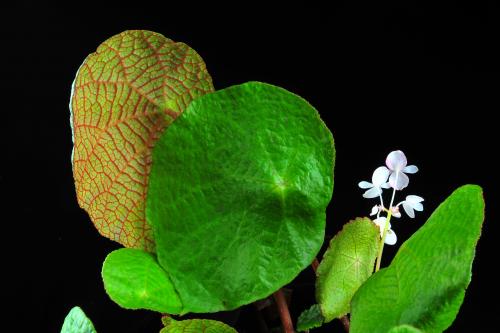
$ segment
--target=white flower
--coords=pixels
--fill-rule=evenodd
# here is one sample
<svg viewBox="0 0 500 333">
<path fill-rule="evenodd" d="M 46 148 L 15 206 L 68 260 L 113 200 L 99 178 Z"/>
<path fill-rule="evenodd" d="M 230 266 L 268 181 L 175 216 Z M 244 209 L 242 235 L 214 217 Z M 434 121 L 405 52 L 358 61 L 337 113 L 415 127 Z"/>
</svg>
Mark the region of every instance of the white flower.
<svg viewBox="0 0 500 333">
<path fill-rule="evenodd" d="M 391 228 L 391 224 L 389 223 L 387 232 L 386 237 L 384 243 L 390 245 L 395 245 L 397 241 L 397 237 L 393 230 Z M 387 222 L 387 218 L 385 217 L 378 217 L 378 218 L 373 220 L 373 221 L 379 228 L 381 237 L 383 237 L 384 229 Z"/>
<path fill-rule="evenodd" d="M 381 207 L 378 205 L 376 205 L 372 207 L 370 214 L 370 216 L 376 215 L 377 214 L 381 211 Z"/>
<path fill-rule="evenodd" d="M 414 195 L 408 195 L 405 201 L 401 202 L 398 206 L 402 204 L 405 211 L 408 215 L 410 217 L 414 219 L 415 215 L 414 211 L 423 211 L 423 206 L 421 202 L 425 200 L 424 199 L 418 196 Z"/>
<path fill-rule="evenodd" d="M 400 218 L 401 216 L 401 214 L 398 206 L 395 206 L 391 208 L 391 212 L 392 216 L 397 217 L 395 218 Z"/>
<path fill-rule="evenodd" d="M 387 156 L 386 160 L 386 164 L 389 170 L 390 170 L 389 183 L 391 187 L 397 190 L 401 190 L 408 186 L 409 179 L 406 173 L 413 174 L 417 172 L 418 168 L 414 165 L 407 166 L 407 161 L 406 157 L 402 151 L 398 150 L 392 152 Z"/>
<path fill-rule="evenodd" d="M 387 168 L 382 166 L 382 167 L 377 168 L 374 172 L 372 176 L 372 184 L 366 181 L 362 181 L 357 185 L 363 189 L 367 189 L 363 195 L 364 198 L 374 198 L 382 194 L 382 188 L 388 188 L 387 184 L 387 180 L 389 176 L 390 172 Z"/>
</svg>

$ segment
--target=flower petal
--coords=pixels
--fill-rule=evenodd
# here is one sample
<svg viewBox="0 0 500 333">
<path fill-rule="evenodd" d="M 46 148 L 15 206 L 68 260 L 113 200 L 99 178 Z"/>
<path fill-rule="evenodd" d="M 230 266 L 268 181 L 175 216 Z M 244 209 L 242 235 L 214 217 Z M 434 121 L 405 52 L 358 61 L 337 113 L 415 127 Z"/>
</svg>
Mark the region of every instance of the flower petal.
<svg viewBox="0 0 500 333">
<path fill-rule="evenodd" d="M 381 188 L 385 189 L 389 189 L 390 188 L 390 184 L 387 182 L 386 182 L 380 186 Z"/>
<path fill-rule="evenodd" d="M 406 167 L 407 163 L 407 160 L 405 154 L 401 151 L 399 150 L 391 152 L 387 157 L 386 160 L 386 164 L 389 169 L 393 171 L 397 171 L 402 170 Z"/>
<path fill-rule="evenodd" d="M 403 207 L 405 211 L 409 217 L 414 218 L 415 216 L 414 211 L 412 205 L 404 201 L 402 204 Z"/>
<path fill-rule="evenodd" d="M 424 199 L 422 197 L 414 195 L 409 195 L 407 196 L 406 197 L 406 201 L 412 203 L 418 203 L 424 201 Z"/>
<path fill-rule="evenodd" d="M 409 179 L 407 175 L 402 172 L 394 172 L 390 175 L 389 180 L 389 184 L 394 188 L 397 190 L 401 190 L 408 186 L 409 182 Z"/>
<path fill-rule="evenodd" d="M 373 220 L 373 221 L 379 228 L 383 229 L 384 224 L 385 226 L 386 217 L 380 216 L 382 217 L 379 217 Z"/>
<path fill-rule="evenodd" d="M 423 205 L 420 203 L 414 203 L 413 202 L 412 207 L 415 211 L 423 211 Z"/>
<path fill-rule="evenodd" d="M 385 240 L 384 239 L 385 244 L 389 245 L 393 245 L 396 244 L 397 240 L 397 237 L 394 231 L 390 229 L 387 232 Z"/>
<path fill-rule="evenodd" d="M 382 184 L 386 183 L 388 178 L 390 174 L 390 170 L 385 167 L 386 166 L 382 166 L 377 168 L 374 172 L 372 176 L 372 180 L 373 186 L 380 187 L 382 186 Z"/>
<path fill-rule="evenodd" d="M 383 236 L 383 232 L 385 227 L 386 221 L 387 223 L 387 218 L 383 216 L 380 217 L 373 220 L 373 222 L 379 227 L 380 231 L 380 235 Z M 390 222 L 388 227 L 390 230 L 391 226 L 391 225 Z"/>
<path fill-rule="evenodd" d="M 408 165 L 410 166 L 406 166 L 403 170 L 404 173 L 414 174 L 414 173 L 418 172 L 418 167 L 414 165 Z"/>
<path fill-rule="evenodd" d="M 372 187 L 372 188 L 366 191 L 365 192 L 363 195 L 364 198 L 373 198 L 378 197 L 381 193 L 381 189 L 378 187 Z"/>
<path fill-rule="evenodd" d="M 370 216 L 372 216 L 378 213 L 379 211 L 379 207 L 378 205 L 374 205 L 376 206 L 372 207 L 370 214 Z"/>
<path fill-rule="evenodd" d="M 414 195 L 408 195 L 405 200 L 406 204 L 412 208 L 414 210 L 419 211 L 423 211 L 423 206 L 421 202 L 425 200 L 424 199 L 418 196 Z"/>
<path fill-rule="evenodd" d="M 400 218 L 401 216 L 401 214 L 399 210 L 399 207 L 395 206 L 397 207 L 392 207 L 391 212 L 392 210 L 392 216 L 397 217 L 395 218 Z"/>
<path fill-rule="evenodd" d="M 373 188 L 373 184 L 366 181 L 362 181 L 358 183 L 358 186 L 363 189 Z"/>
</svg>

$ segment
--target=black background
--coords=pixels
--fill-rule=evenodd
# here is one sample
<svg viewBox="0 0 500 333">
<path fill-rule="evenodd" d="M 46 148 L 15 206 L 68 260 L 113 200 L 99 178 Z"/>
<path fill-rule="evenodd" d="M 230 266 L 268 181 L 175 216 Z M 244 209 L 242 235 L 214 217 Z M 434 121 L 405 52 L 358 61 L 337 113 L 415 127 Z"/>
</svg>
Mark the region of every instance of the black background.
<svg viewBox="0 0 500 333">
<path fill-rule="evenodd" d="M 236 4 L 218 9 L 187 4 L 185 8 L 175 8 L 166 2 L 155 6 L 139 1 L 133 6 L 122 4 L 114 8 L 81 3 L 78 8 L 60 5 L 35 5 L 28 2 L 1 10 L 0 79 L 2 101 L 0 179 L 3 264 L 1 273 L 9 279 L 3 286 L 6 296 L 4 303 L 13 313 L 2 323 L 14 322 L 20 331 L 58 332 L 67 311 L 74 305 L 80 305 L 92 319 L 99 332 L 156 332 L 160 326 L 158 316 L 147 312 L 122 310 L 105 296 L 100 275 L 101 264 L 106 255 L 119 245 L 99 236 L 85 212 L 77 206 L 69 158 L 72 148 L 68 106 L 71 83 L 80 64 L 105 39 L 126 29 L 148 29 L 188 44 L 203 57 L 217 89 L 252 80 L 262 81 L 281 86 L 302 96 L 317 108 L 335 137 L 337 153 L 334 197 L 328 209 L 327 235 L 334 235 L 351 217 L 367 215 L 374 202 L 362 198 L 357 182 L 370 179 L 373 169 L 382 164 L 387 153 L 402 148 L 411 163 L 419 166 L 420 172 L 411 178 L 407 194 L 418 194 L 425 198 L 425 211 L 414 220 L 404 219 L 393 225 L 401 240 L 407 239 L 426 219 L 437 205 L 459 185 L 473 183 L 483 186 L 487 202 L 486 219 L 473 268 L 473 279 L 458 317 L 449 332 L 492 332 L 499 310 L 494 270 L 498 252 L 494 242 L 498 232 L 494 177 L 497 171 L 498 127 L 492 116 L 498 109 L 498 5 L 493 2 L 444 2 L 426 7 L 415 1 L 401 1 L 372 5 L 355 2 L 333 2 L 332 8 L 302 4 L 271 8 L 269 4 Z M 313 275 L 308 268 L 291 286 L 294 290 L 291 309 L 294 318 L 313 302 Z M 254 311 L 247 306 L 234 324 L 241 332 L 252 332 Z M 332 323 L 322 331 L 342 331 L 338 323 Z M 393 248 L 386 252 L 387 258 L 395 254 Z"/>
</svg>

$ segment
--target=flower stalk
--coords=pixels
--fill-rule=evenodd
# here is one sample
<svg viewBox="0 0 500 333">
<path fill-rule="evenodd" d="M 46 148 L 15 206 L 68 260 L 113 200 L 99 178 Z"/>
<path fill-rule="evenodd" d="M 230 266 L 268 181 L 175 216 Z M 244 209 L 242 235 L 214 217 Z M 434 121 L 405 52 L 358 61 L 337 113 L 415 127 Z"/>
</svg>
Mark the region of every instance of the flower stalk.
<svg viewBox="0 0 500 333">
<path fill-rule="evenodd" d="M 407 187 L 409 183 L 409 178 L 407 174 L 415 174 L 419 169 L 414 165 L 407 165 L 407 161 L 406 157 L 402 151 L 398 150 L 390 153 L 386 159 L 386 166 L 379 166 L 373 173 L 371 183 L 367 181 L 362 181 L 357 185 L 362 189 L 366 190 L 363 195 L 364 198 L 380 198 L 380 204 L 373 207 L 370 214 L 371 216 L 376 215 L 376 217 L 373 221 L 379 228 L 381 237 L 375 269 L 377 272 L 380 268 L 382 255 L 383 255 L 384 244 L 393 245 L 397 242 L 397 237 L 395 233 L 391 228 L 390 220 L 393 216 L 397 218 L 402 217 L 398 206 L 402 205 L 405 212 L 411 218 L 415 218 L 415 211 L 423 211 L 423 206 L 421 202 L 425 199 L 415 195 L 408 195 L 405 200 L 396 205 L 394 203 L 396 191 L 400 191 Z M 383 193 L 383 189 L 393 188 L 390 204 L 388 208 L 384 207 Z M 384 211 L 388 215 L 380 216 Z"/>
<path fill-rule="evenodd" d="M 390 209 L 389 211 L 383 232 L 379 247 L 379 250 L 376 263 L 375 272 L 379 271 L 381 262 L 381 258 L 382 258 L 385 241 L 389 228 L 391 216 L 392 216 L 392 212 Z"/>
</svg>

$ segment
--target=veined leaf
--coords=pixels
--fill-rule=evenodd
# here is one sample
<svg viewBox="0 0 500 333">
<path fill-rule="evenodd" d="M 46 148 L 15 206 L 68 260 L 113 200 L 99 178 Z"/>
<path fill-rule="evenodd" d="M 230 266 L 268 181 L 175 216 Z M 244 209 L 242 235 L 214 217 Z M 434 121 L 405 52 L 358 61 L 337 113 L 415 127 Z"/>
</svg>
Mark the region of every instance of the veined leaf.
<svg viewBox="0 0 500 333">
<path fill-rule="evenodd" d="M 297 332 L 304 332 L 316 328 L 321 327 L 324 321 L 324 318 L 321 312 L 320 308 L 318 304 L 315 304 L 308 309 L 302 312 L 297 321 Z"/>
<path fill-rule="evenodd" d="M 154 252 L 154 240 L 150 226 L 146 223 L 144 207 L 151 161 L 151 152 L 155 142 L 165 128 L 185 109 L 192 99 L 213 90 L 211 79 L 201 58 L 194 50 L 182 43 L 176 43 L 159 34 L 148 31 L 136 30 L 124 32 L 110 38 L 100 45 L 95 53 L 89 55 L 79 69 L 72 87 L 70 106 L 74 146 L 72 160 L 75 183 L 79 205 L 88 212 L 95 226 L 101 234 L 126 246 Z"/>
<path fill-rule="evenodd" d="M 406 324 L 427 333 L 441 332 L 450 326 L 457 314 L 462 303 L 466 289 L 471 279 L 471 268 L 474 257 L 476 244 L 479 238 L 484 217 L 484 204 L 481 187 L 471 185 L 467 185 L 458 189 L 440 205 L 425 224 L 409 239 L 401 247 L 389 267 L 382 269 L 371 277 L 358 291 L 352 301 L 351 326 L 351 333 L 379 332 L 384 333 L 397 326 Z"/>
<path fill-rule="evenodd" d="M 377 252 L 380 241 L 379 230 L 371 220 L 367 218 L 359 218 L 346 224 L 341 231 L 331 240 L 328 248 L 323 257 L 317 271 L 318 277 L 316 281 L 316 297 L 326 322 L 339 318 L 350 312 L 350 303 L 352 298 L 360 286 L 372 275 L 374 268 L 374 263 L 377 256 Z"/>
<path fill-rule="evenodd" d="M 118 304 L 122 307 L 128 309 L 147 309 L 164 313 L 177 314 L 182 311 L 182 304 L 167 274 L 160 266 L 153 255 L 142 250 L 122 248 L 111 252 L 107 257 L 103 265 L 102 273 L 105 289 L 109 296 Z"/>
<path fill-rule="evenodd" d="M 225 324 L 221 322 L 213 320 L 201 319 L 197 319 L 177 321 L 171 318 L 163 321 L 166 326 L 159 333 L 237 333 L 237 331 Z"/>
<path fill-rule="evenodd" d="M 186 110 L 161 137 L 155 146 L 146 208 L 148 221 L 154 228 L 159 263 L 169 274 L 187 312 L 212 312 L 232 309 L 266 297 L 293 279 L 300 271 L 309 266 L 318 252 L 324 239 L 325 209 L 332 196 L 334 152 L 332 135 L 320 118 L 316 110 L 301 98 L 281 88 L 257 82 L 250 82 L 205 95 L 193 101 Z M 183 147 L 174 150 L 168 147 Z"/>
<path fill-rule="evenodd" d="M 62 326 L 61 333 L 97 333 L 91 321 L 85 314 L 81 308 L 75 305 L 71 310 L 66 317 Z"/>
</svg>

